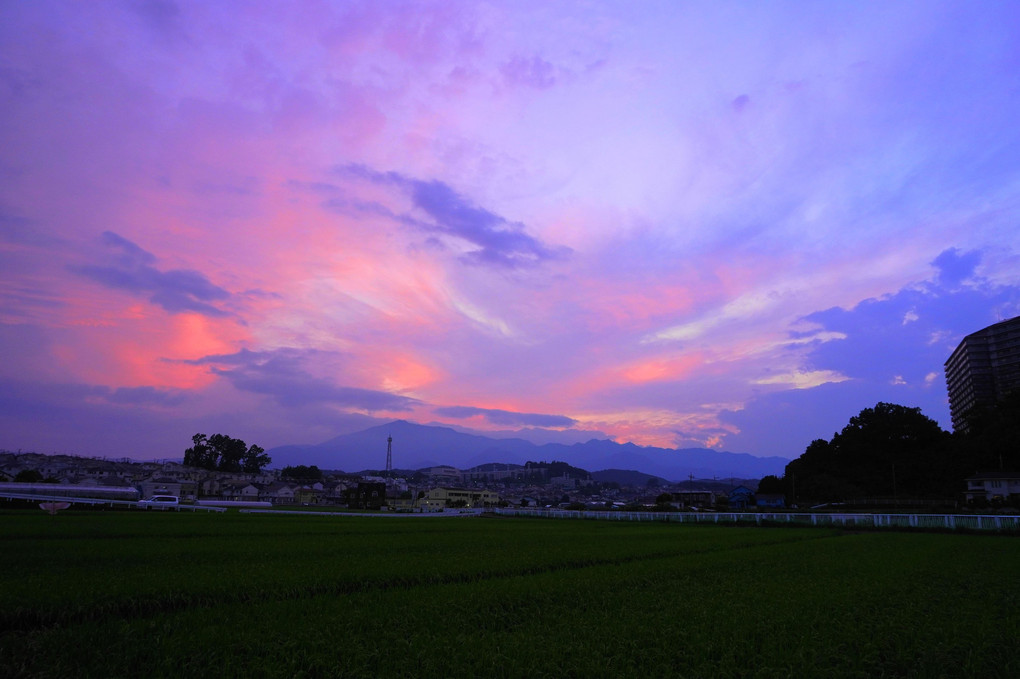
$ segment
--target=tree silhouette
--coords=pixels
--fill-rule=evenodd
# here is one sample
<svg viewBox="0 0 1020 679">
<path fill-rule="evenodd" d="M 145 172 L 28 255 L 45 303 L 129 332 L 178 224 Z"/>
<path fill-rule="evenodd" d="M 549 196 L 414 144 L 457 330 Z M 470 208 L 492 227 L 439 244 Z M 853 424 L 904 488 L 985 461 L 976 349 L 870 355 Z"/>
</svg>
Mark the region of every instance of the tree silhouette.
<svg viewBox="0 0 1020 679">
<path fill-rule="evenodd" d="M 192 436 L 193 446 L 185 450 L 184 461 L 185 465 L 207 469 L 228 472 L 260 473 L 267 464 L 271 463 L 271 459 L 262 448 L 254 444 L 248 447 L 244 441 L 220 434 L 215 434 L 210 437 L 199 433 Z"/>
<path fill-rule="evenodd" d="M 855 496 L 890 496 L 905 495 L 939 497 L 953 494 L 961 478 L 958 463 L 955 459 L 951 435 L 916 408 L 880 402 L 873 408 L 866 408 L 850 419 L 849 423 L 829 441 L 818 439 L 812 442 L 801 456 L 787 465 L 784 480 L 790 484 L 796 484 L 797 497 L 823 500 L 845 500 Z"/>
</svg>

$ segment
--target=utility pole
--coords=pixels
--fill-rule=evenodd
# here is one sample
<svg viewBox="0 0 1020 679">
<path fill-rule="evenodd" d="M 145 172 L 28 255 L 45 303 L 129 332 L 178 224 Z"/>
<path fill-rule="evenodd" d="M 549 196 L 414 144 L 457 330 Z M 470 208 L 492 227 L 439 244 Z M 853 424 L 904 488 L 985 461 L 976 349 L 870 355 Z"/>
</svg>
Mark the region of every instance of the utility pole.
<svg viewBox="0 0 1020 679">
<path fill-rule="evenodd" d="M 392 465 L 392 437 L 390 434 L 387 439 L 387 449 L 386 462 L 385 469 L 388 474 L 392 473 L 393 466 Z"/>
</svg>

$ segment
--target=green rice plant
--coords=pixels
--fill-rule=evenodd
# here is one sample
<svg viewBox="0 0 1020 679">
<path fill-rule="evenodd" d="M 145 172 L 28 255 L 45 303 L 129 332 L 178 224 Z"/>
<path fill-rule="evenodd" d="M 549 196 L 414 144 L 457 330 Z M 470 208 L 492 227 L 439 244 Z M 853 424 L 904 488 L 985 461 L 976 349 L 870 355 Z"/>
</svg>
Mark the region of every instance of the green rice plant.
<svg viewBox="0 0 1020 679">
<path fill-rule="evenodd" d="M 1020 630 L 1016 571 L 1020 540 L 994 536 L 840 532 L 827 529 L 718 528 L 657 524 L 508 520 L 329 519 L 232 516 L 219 523 L 168 517 L 145 525 L 117 518 L 101 529 L 89 521 L 44 526 L 41 539 L 23 538 L 19 554 L 0 553 L 3 579 L 13 562 L 41 567 L 37 582 L 57 587 L 78 607 L 79 615 L 61 614 L 52 597 L 20 597 L 26 610 L 47 613 L 0 634 L 0 664 L 13 676 L 497 676 L 785 677 L 792 676 L 1014 676 L 1020 672 L 1014 644 Z M 74 569 L 44 565 L 62 542 L 90 553 L 76 580 L 86 594 L 55 581 Z M 113 585 L 102 578 L 103 568 L 150 549 L 160 553 L 143 568 L 125 567 L 129 582 Z M 0 534 L 30 533 L 10 526 L 5 514 Z M 101 613 L 82 617 L 81 608 L 99 603 Z M 11 593 L 4 581 L 4 612 Z"/>
<path fill-rule="evenodd" d="M 520 531 L 504 521 L 378 519 L 295 517 L 113 515 L 102 517 L 108 532 L 100 535 L 88 522 L 96 517 L 85 516 L 86 531 L 75 521 L 67 522 L 64 539 L 25 539 L 35 544 L 32 550 L 16 550 L 0 558 L 0 584 L 8 577 L 17 577 L 16 585 L 0 588 L 0 623 L 8 627 L 28 626 L 114 614 L 122 617 L 227 601 L 255 601 L 278 598 L 305 598 L 323 593 L 342 593 L 368 588 L 469 580 L 495 573 L 539 572 L 543 569 L 635 558 L 639 556 L 716 548 L 706 534 L 689 533 L 684 540 L 665 542 L 655 537 L 660 530 L 631 530 L 621 526 L 566 530 L 568 526 L 547 524 Z M 748 532 L 744 538 L 754 541 L 772 539 L 766 533 Z M 601 537 L 617 535 L 610 543 L 592 537 L 593 531 Z M 53 530 L 53 524 L 42 523 L 41 533 Z"/>
</svg>

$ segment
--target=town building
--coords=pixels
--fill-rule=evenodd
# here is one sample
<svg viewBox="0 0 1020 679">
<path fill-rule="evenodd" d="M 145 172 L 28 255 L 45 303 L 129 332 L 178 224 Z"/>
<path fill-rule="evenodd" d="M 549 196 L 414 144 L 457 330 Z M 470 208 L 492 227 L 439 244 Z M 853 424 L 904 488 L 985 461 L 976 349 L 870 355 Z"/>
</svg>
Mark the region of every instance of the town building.
<svg viewBox="0 0 1020 679">
<path fill-rule="evenodd" d="M 427 511 L 434 511 L 450 507 L 463 507 L 476 508 L 496 506 L 499 502 L 499 497 L 497 493 L 487 490 L 441 487 L 437 487 L 428 490 L 418 504 Z"/>
<path fill-rule="evenodd" d="M 420 470 L 425 475 L 431 483 L 460 483 L 463 477 L 460 469 L 451 466 L 441 465 Z"/>
<path fill-rule="evenodd" d="M 349 508 L 356 509 L 370 509 L 377 510 L 386 504 L 386 487 L 385 483 L 379 482 L 359 482 L 356 487 L 345 490 L 345 498 Z"/>
<path fill-rule="evenodd" d="M 671 495 L 673 503 L 679 507 L 694 507 L 705 508 L 713 506 L 716 501 L 716 495 L 714 491 L 703 489 L 685 489 L 672 492 Z"/>
<path fill-rule="evenodd" d="M 954 431 L 967 431 L 967 415 L 973 410 L 986 408 L 993 405 L 1010 393 L 1020 389 L 1020 316 L 992 325 L 966 336 L 952 353 L 945 363 L 945 374 L 950 406 L 951 417 Z"/>
</svg>

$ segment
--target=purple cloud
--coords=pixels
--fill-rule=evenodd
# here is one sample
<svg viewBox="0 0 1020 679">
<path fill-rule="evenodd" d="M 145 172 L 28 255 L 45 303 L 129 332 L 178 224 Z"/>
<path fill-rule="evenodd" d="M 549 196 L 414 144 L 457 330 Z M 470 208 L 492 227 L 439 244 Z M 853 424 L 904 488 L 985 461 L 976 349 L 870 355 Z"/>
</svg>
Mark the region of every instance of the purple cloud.
<svg viewBox="0 0 1020 679">
<path fill-rule="evenodd" d="M 106 266 L 92 265 L 68 265 L 71 271 L 110 288 L 124 290 L 137 294 L 148 294 L 149 300 L 171 313 L 194 312 L 213 317 L 223 317 L 229 314 L 210 303 L 231 299 L 230 293 L 212 283 L 201 273 L 191 270 L 179 269 L 160 271 L 154 266 L 157 258 L 134 243 L 113 232 L 103 232 L 102 240 L 105 245 L 118 251 L 112 258 L 112 263 Z"/>
<path fill-rule="evenodd" d="M 942 286 L 954 287 L 974 276 L 977 267 L 981 261 L 981 252 L 977 251 L 963 252 L 956 248 L 951 248 L 942 252 L 931 264 L 938 269 L 938 281 Z"/>
<path fill-rule="evenodd" d="M 176 389 L 151 387 L 123 387 L 113 388 L 103 385 L 76 383 L 31 384 L 16 380 L 0 380 L 0 408 L 9 416 L 30 417 L 34 420 L 41 415 L 59 417 L 59 413 L 79 412 L 89 408 L 102 408 L 108 406 L 122 407 L 118 412 L 124 412 L 123 406 L 157 406 L 171 408 L 185 404 L 191 398 L 188 392 Z"/>
<path fill-rule="evenodd" d="M 181 18 L 181 11 L 179 5 L 172 0 L 143 0 L 139 2 L 133 2 L 130 6 L 138 15 L 144 19 L 145 23 L 155 30 L 162 32 L 176 30 Z"/>
<path fill-rule="evenodd" d="M 120 387 L 109 392 L 105 397 L 110 403 L 135 405 L 178 406 L 185 402 L 188 397 L 188 392 L 181 390 L 144 386 L 142 387 Z"/>
<path fill-rule="evenodd" d="M 466 406 L 449 406 L 434 409 L 437 414 L 444 416 L 461 419 L 476 416 L 483 416 L 489 423 L 507 426 L 560 427 L 570 427 L 576 425 L 577 421 L 566 416 L 515 412 L 497 409 L 490 409 Z"/>
<path fill-rule="evenodd" d="M 548 246 L 527 233 L 522 223 L 509 221 L 503 217 L 476 205 L 441 181 L 423 181 L 410 178 L 395 172 L 381 173 L 359 165 L 350 165 L 340 168 L 342 172 L 374 183 L 395 186 L 407 192 L 416 207 L 424 212 L 431 220 L 422 220 L 409 215 L 393 216 L 404 223 L 428 232 L 450 235 L 470 243 L 477 247 L 464 258 L 473 263 L 492 264 L 510 269 L 534 266 L 546 261 L 562 259 L 570 254 L 569 248 Z M 385 214 L 388 210 L 375 206 L 373 211 Z"/>
<path fill-rule="evenodd" d="M 853 378 L 872 380 L 881 384 L 899 379 L 917 385 L 933 372 L 941 373 L 944 361 L 963 336 L 1004 318 L 1020 313 L 1020 285 L 997 286 L 986 284 L 978 288 L 959 288 L 958 284 L 972 275 L 982 255 L 978 252 L 961 253 L 953 247 L 943 252 L 932 263 L 938 270 L 934 281 L 906 287 L 894 294 L 862 301 L 850 309 L 835 307 L 808 315 L 803 319 L 828 331 L 844 334 L 845 339 L 821 343 L 814 347 L 809 357 L 810 365 L 814 370 L 834 370 Z M 943 420 L 943 406 L 928 416 Z"/>
<path fill-rule="evenodd" d="M 0 409 L 1 446 L 36 441 L 99 451 L 136 444 L 144 456 L 165 455 L 200 429 L 279 443 L 330 439 L 346 410 L 399 409 L 431 416 L 433 404 L 462 404 L 435 416 L 451 423 L 533 422 L 575 433 L 587 425 L 634 443 L 702 445 L 793 455 L 878 400 L 915 405 L 947 424 L 941 362 L 962 335 L 1020 311 L 1017 152 L 1020 144 L 1016 10 L 1007 3 L 828 3 L 811 12 L 777 3 L 665 13 L 643 3 L 600 3 L 589 13 L 558 3 L 411 3 L 397 11 L 383 3 L 255 3 L 243 13 L 229 3 L 129 0 L 110 3 L 21 2 L 0 4 L 0 272 L 0 378 L 25 381 Z M 578 420 L 543 414 L 549 402 Z M 524 413 L 477 407 L 511 402 Z M 188 240 L 167 240 L 167 228 L 186 230 Z M 142 302 L 156 313 L 138 314 L 125 300 Z M 225 253 L 214 272 L 206 253 Z M 159 362 L 204 357 L 190 365 Z M 94 253 L 86 246 L 106 230 Z"/>
<path fill-rule="evenodd" d="M 555 67 L 549 62 L 537 56 L 529 58 L 517 56 L 500 66 L 500 71 L 505 81 L 512 85 L 523 85 L 539 89 L 547 89 L 553 87 L 557 81 Z"/>
<path fill-rule="evenodd" d="M 761 394 L 752 398 L 742 410 L 721 412 L 720 420 L 737 427 L 741 433 L 727 436 L 727 447 L 795 457 L 815 438 L 828 438 L 862 409 L 881 401 L 917 407 L 947 430 L 951 429 L 943 367 L 946 359 L 964 336 L 1000 320 L 1020 314 L 1020 285 L 992 285 L 986 281 L 978 288 L 960 288 L 957 283 L 972 276 L 981 254 L 976 252 L 960 254 L 955 248 L 944 251 L 932 264 L 938 269 L 933 281 L 909 286 L 894 294 L 865 300 L 848 309 L 835 307 L 808 315 L 804 319 L 816 327 L 808 334 L 818 334 L 818 326 L 827 333 L 837 333 L 844 338 L 811 344 L 805 359 L 806 369 L 839 373 L 850 379 L 809 388 Z M 804 337 L 805 333 L 791 333 L 792 338 Z"/>
<path fill-rule="evenodd" d="M 281 406 L 300 407 L 317 404 L 329 404 L 372 412 L 383 410 L 407 411 L 422 403 L 417 399 L 382 391 L 337 385 L 328 380 L 313 376 L 304 367 L 306 361 L 316 361 L 326 354 L 313 349 L 304 350 L 284 348 L 267 351 L 255 352 L 245 349 L 233 354 L 208 356 L 198 359 L 178 362 L 195 365 L 210 365 L 213 373 L 227 380 L 237 389 L 272 396 Z"/>
</svg>

